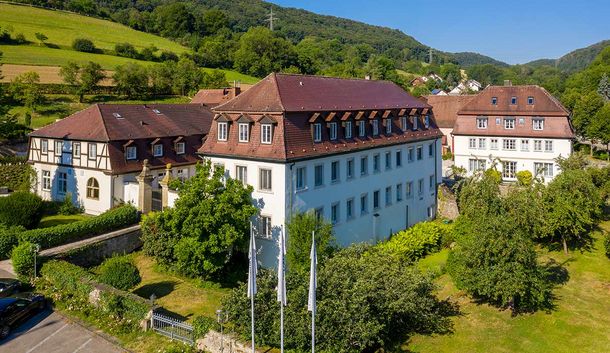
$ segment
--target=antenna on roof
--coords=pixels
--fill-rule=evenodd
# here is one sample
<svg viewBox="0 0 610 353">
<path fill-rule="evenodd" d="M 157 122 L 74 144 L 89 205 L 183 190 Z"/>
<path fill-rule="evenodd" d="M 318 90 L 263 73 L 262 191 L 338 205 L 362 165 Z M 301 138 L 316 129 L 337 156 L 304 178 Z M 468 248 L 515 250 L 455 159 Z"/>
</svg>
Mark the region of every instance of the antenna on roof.
<svg viewBox="0 0 610 353">
<path fill-rule="evenodd" d="M 112 114 L 114 117 L 118 119 L 122 119 L 122 117 L 118 112 L 117 114 L 116 112 Z"/>
<path fill-rule="evenodd" d="M 278 18 L 274 17 L 273 10 L 271 7 L 267 20 L 266 18 L 266 21 L 269 22 L 269 28 L 272 32 L 274 29 L 274 20 L 278 20 L 276 19 Z"/>
</svg>

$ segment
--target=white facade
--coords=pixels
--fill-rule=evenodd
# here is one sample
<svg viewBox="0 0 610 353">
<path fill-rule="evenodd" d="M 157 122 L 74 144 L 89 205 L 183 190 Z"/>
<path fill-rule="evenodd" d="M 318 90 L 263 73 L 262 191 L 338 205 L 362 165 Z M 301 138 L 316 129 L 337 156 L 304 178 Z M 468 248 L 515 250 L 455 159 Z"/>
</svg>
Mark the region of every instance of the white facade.
<svg viewBox="0 0 610 353">
<path fill-rule="evenodd" d="M 32 137 L 30 141 L 29 157 L 36 174 L 35 192 L 46 200 L 63 201 L 68 193 L 72 195 L 73 203 L 80 205 L 84 208 L 85 213 L 97 215 L 106 211 L 119 202 L 137 201 L 137 185 L 134 192 L 133 185 L 136 181 L 137 172 L 116 175 L 112 175 L 107 143 L 100 142 L 75 141 L 46 138 Z M 172 173 L 173 177 L 187 178 L 195 173 L 195 165 L 172 167 Z M 165 173 L 165 169 L 158 169 L 151 171 L 153 178 L 153 189 L 158 189 L 158 181 L 162 179 Z"/>
<path fill-rule="evenodd" d="M 572 140 L 552 138 L 468 136 L 453 136 L 455 165 L 466 169 L 467 175 L 471 175 L 477 170 L 490 168 L 494 160 L 498 159 L 497 169 L 503 173 L 503 179 L 509 181 L 516 180 L 515 174 L 520 171 L 529 170 L 534 176 L 538 172 L 548 181 L 555 177 L 560 171 L 555 161 L 556 157 L 568 157 L 572 152 Z"/>
<path fill-rule="evenodd" d="M 276 262 L 276 241 L 279 230 L 289 219 L 292 212 L 314 210 L 334 224 L 334 231 L 339 245 L 344 246 L 359 242 L 375 242 L 383 239 L 418 222 L 434 217 L 436 210 L 436 187 L 441 181 L 441 139 L 435 139 L 305 160 L 292 163 L 273 163 L 240 159 L 211 157 L 212 164 L 222 164 L 230 177 L 239 179 L 246 174 L 246 182 L 254 187 L 253 198 L 260 211 L 260 218 L 257 226 L 258 246 L 261 250 L 261 263 L 267 267 L 274 267 Z M 267 169 L 271 174 L 271 190 L 263 190 L 266 183 L 262 178 L 268 179 Z M 418 160 L 418 148 L 422 156 Z"/>
</svg>

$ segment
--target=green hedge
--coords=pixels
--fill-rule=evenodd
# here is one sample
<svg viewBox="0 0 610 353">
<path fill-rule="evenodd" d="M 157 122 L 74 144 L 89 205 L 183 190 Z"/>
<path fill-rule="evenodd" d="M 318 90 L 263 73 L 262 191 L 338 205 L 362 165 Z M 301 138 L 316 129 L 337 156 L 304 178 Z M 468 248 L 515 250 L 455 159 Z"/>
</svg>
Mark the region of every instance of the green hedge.
<svg viewBox="0 0 610 353">
<path fill-rule="evenodd" d="M 7 227 L 22 226 L 28 229 L 35 228 L 39 223 L 43 215 L 45 205 L 42 199 L 36 194 L 26 191 L 17 191 L 5 197 L 0 197 L 0 224 L 1 224 Z"/>
<path fill-rule="evenodd" d="M 451 225 L 440 224 L 439 222 L 423 222 L 417 224 L 410 228 L 400 232 L 391 237 L 388 241 L 378 244 L 374 249 L 388 256 L 394 256 L 402 261 L 414 261 L 426 255 L 439 249 L 442 241 L 451 231 Z"/>
<path fill-rule="evenodd" d="M 19 226 L 17 227 L 11 227 L 7 228 L 0 226 L 0 260 L 5 259 L 9 257 L 13 248 L 18 245 L 18 234 L 25 231 L 25 228 Z"/>
<path fill-rule="evenodd" d="M 150 304 L 144 299 L 133 294 L 97 283 L 93 280 L 94 276 L 82 268 L 64 261 L 52 260 L 43 265 L 40 279 L 36 285 L 38 290 L 42 292 L 63 309 L 74 312 L 80 316 L 89 318 L 112 333 L 120 332 L 125 333 L 138 329 L 139 323 L 151 309 Z M 101 290 L 99 305 L 96 307 L 89 302 L 89 294 L 95 287 Z"/>
<path fill-rule="evenodd" d="M 29 280 L 34 277 L 35 249 L 33 244 L 28 242 L 24 242 L 15 247 L 12 251 L 11 258 L 12 265 L 15 272 L 20 280 L 24 282 Z"/>
<path fill-rule="evenodd" d="M 27 241 L 39 244 L 43 249 L 79 240 L 101 234 L 128 226 L 137 224 L 139 220 L 139 214 L 136 208 L 131 205 L 124 205 L 110 210 L 96 217 L 68 224 L 60 225 L 54 227 L 30 230 L 24 232 L 19 235 L 19 242 Z"/>
<path fill-rule="evenodd" d="M 35 175 L 33 169 L 29 164 L 21 162 L 14 163 L 0 164 L 0 187 L 7 187 L 11 190 L 15 190 L 28 191 L 32 183 L 32 180 Z"/>
</svg>

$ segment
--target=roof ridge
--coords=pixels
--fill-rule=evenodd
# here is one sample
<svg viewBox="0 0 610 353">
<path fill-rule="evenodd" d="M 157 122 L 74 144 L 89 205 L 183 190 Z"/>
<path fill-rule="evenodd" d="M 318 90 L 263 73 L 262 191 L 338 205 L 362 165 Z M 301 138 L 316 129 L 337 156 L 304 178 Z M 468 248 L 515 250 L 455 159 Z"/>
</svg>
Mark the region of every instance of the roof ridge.
<svg viewBox="0 0 610 353">
<path fill-rule="evenodd" d="M 99 114 L 98 113 L 98 118 L 102 120 L 101 121 L 106 139 L 106 142 L 110 141 L 110 136 L 109 136 L 107 128 L 105 118 L 104 120 L 103 115 L 99 106 L 99 102 L 94 105 L 97 109 Z"/>
<path fill-rule="evenodd" d="M 281 109 L 284 113 L 286 111 L 285 107 L 283 103 L 281 91 L 279 87 L 278 81 L 277 78 L 277 73 L 273 72 L 275 73 L 270 74 L 270 76 L 272 75 L 274 83 L 275 88 L 277 92 L 279 100 L 279 104 L 281 108 Z"/>
<path fill-rule="evenodd" d="M 283 76 L 308 77 L 326 79 L 349 80 L 355 81 L 372 82 L 381 82 L 394 83 L 393 81 L 387 80 L 370 79 L 355 77 L 342 77 L 326 75 L 308 74 L 285 73 L 277 72 L 279 73 L 273 73 L 280 76 Z"/>
</svg>

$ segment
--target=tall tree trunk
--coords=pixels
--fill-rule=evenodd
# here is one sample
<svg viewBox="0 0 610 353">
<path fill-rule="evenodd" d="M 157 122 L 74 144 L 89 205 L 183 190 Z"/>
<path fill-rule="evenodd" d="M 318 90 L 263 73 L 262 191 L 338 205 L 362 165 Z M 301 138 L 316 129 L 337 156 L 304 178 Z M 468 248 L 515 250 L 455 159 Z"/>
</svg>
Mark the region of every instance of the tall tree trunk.
<svg viewBox="0 0 610 353">
<path fill-rule="evenodd" d="M 562 235 L 562 240 L 564 253 L 567 255 L 568 255 L 568 250 L 567 241 L 565 237 L 565 236 Z"/>
</svg>

